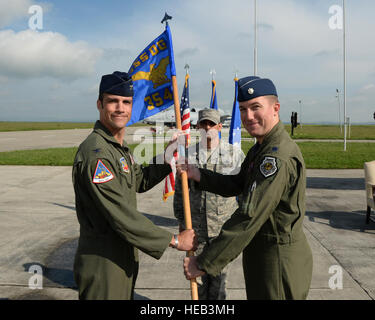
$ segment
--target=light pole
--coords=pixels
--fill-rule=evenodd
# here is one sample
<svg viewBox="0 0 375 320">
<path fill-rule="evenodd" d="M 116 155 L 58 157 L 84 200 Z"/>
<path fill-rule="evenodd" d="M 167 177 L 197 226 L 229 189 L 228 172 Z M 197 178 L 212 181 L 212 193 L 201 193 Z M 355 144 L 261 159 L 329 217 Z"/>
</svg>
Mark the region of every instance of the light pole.
<svg viewBox="0 0 375 320">
<path fill-rule="evenodd" d="M 340 94 L 338 89 L 336 89 L 338 102 L 338 117 L 339 121 L 340 133 L 342 133 L 342 128 L 341 113 L 340 98 Z"/>
<path fill-rule="evenodd" d="M 344 89 L 343 87 L 344 93 L 344 142 L 344 151 L 346 151 L 347 128 L 347 123 L 346 104 L 346 15 L 345 4 L 345 0 L 343 0 L 343 50 L 344 78 Z"/>
<path fill-rule="evenodd" d="M 302 109 L 301 100 L 299 100 L 300 110 L 300 126 L 302 130 Z"/>
<path fill-rule="evenodd" d="M 254 76 L 258 75 L 257 74 L 257 4 L 256 0 L 254 0 Z"/>
</svg>

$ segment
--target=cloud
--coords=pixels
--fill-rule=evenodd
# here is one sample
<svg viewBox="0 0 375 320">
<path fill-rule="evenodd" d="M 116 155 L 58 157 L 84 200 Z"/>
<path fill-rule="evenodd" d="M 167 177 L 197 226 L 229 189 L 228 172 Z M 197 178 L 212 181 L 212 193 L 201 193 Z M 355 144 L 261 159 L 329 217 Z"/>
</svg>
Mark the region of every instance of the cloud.
<svg viewBox="0 0 375 320">
<path fill-rule="evenodd" d="M 195 47 L 193 48 L 187 48 L 181 51 L 177 54 L 177 57 L 183 59 L 183 58 L 187 58 L 192 56 L 198 53 L 199 53 L 199 49 Z"/>
<path fill-rule="evenodd" d="M 375 84 L 368 84 L 366 85 L 360 89 L 360 92 L 364 93 L 369 92 L 375 92 Z"/>
<path fill-rule="evenodd" d="M 258 25 L 257 23 L 258 29 L 268 31 L 273 31 L 274 29 L 275 28 L 271 25 L 266 23 L 259 23 Z"/>
<path fill-rule="evenodd" d="M 11 30 L 0 31 L 0 75 L 9 77 L 22 78 L 38 78 L 46 76 L 63 79 L 75 79 L 93 74 L 96 61 L 102 54 L 102 50 L 90 47 L 87 43 L 80 41 L 72 43 L 66 37 L 61 34 L 52 32 L 38 32 L 30 30 L 21 31 L 17 33 Z"/>
<path fill-rule="evenodd" d="M 333 56 L 338 57 L 340 53 L 338 49 L 334 50 L 323 50 L 319 51 L 314 54 L 315 57 L 326 57 Z"/>
<path fill-rule="evenodd" d="M 8 82 L 8 78 L 4 76 L 1 76 L 0 74 L 0 84 L 4 84 Z"/>
<path fill-rule="evenodd" d="M 8 89 L 1 89 L 0 92 L 0 97 L 2 97 L 9 96 L 10 94 L 10 90 Z"/>
<path fill-rule="evenodd" d="M 87 94 L 91 95 L 95 95 L 99 93 L 99 83 L 100 82 L 96 83 L 88 87 L 84 92 Z"/>
<path fill-rule="evenodd" d="M 10 1 L 4 0 L 0 0 L 0 27 L 3 27 L 20 18 L 24 17 L 28 15 L 28 8 L 33 4 L 31 0 L 14 0 Z"/>
<path fill-rule="evenodd" d="M 117 59 L 126 57 L 131 56 L 133 55 L 131 51 L 127 49 L 117 48 L 105 48 L 103 52 L 103 57 L 104 59 L 115 60 Z"/>
<path fill-rule="evenodd" d="M 252 38 L 252 34 L 251 33 L 243 32 L 238 32 L 236 35 L 236 37 L 244 39 L 248 39 Z"/>
</svg>

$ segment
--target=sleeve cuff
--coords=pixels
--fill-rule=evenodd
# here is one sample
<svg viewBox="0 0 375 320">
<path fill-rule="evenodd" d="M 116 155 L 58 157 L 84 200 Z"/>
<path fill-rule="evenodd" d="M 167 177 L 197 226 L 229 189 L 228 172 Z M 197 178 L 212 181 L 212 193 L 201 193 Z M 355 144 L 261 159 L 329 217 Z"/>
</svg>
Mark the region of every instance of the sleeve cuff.
<svg viewBox="0 0 375 320">
<path fill-rule="evenodd" d="M 219 275 L 221 271 L 208 261 L 204 259 L 205 258 L 201 255 L 197 257 L 197 265 L 199 269 L 212 276 L 214 276 L 214 277 Z"/>
<path fill-rule="evenodd" d="M 201 190 L 206 190 L 207 182 L 206 174 L 205 169 L 199 169 L 200 173 L 200 182 L 192 181 L 194 185 L 195 188 Z"/>
</svg>

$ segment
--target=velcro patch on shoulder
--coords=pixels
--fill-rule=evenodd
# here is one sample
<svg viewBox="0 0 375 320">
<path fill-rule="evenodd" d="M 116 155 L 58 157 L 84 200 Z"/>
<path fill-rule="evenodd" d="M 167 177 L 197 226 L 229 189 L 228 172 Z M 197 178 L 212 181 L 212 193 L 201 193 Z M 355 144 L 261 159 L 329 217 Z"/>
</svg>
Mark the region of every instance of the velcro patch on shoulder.
<svg viewBox="0 0 375 320">
<path fill-rule="evenodd" d="M 107 182 L 113 179 L 115 177 L 114 176 L 111 171 L 107 168 L 101 160 L 98 160 L 93 178 L 93 183 L 98 184 Z"/>
<path fill-rule="evenodd" d="M 263 161 L 260 166 L 260 170 L 261 172 L 266 178 L 271 176 L 276 173 L 278 169 L 277 166 L 276 162 L 276 158 L 272 157 L 265 157 Z"/>
</svg>

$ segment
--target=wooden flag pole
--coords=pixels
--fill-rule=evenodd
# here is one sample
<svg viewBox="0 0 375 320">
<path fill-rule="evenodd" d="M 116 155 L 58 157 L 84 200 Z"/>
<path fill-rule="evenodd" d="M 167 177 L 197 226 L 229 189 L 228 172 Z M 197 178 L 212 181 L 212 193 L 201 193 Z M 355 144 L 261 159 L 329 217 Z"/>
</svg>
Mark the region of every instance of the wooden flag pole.
<svg viewBox="0 0 375 320">
<path fill-rule="evenodd" d="M 187 173 L 183 172 L 181 175 L 182 189 L 183 197 L 184 213 L 185 223 L 186 229 L 192 229 L 192 223 L 190 205 L 188 184 L 188 180 Z M 173 95 L 175 112 L 176 125 L 178 130 L 182 130 L 180 107 L 177 84 L 176 76 L 172 76 Z M 198 300 L 198 289 L 196 280 L 195 278 L 190 280 L 191 296 L 192 300 Z M 194 256 L 194 251 L 189 251 L 187 256 Z"/>
</svg>

